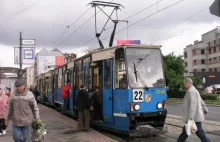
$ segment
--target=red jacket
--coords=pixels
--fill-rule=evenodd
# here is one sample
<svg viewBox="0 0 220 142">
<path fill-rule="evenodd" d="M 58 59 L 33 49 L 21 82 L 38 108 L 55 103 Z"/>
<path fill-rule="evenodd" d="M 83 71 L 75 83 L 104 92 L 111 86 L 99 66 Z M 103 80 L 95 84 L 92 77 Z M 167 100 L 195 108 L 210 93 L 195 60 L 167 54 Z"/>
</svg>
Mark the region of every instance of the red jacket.
<svg viewBox="0 0 220 142">
<path fill-rule="evenodd" d="M 10 96 L 10 92 L 4 94 L 7 95 L 9 98 Z"/>
<path fill-rule="evenodd" d="M 62 98 L 69 98 L 69 85 L 67 84 L 66 83 L 63 87 L 62 93 L 61 94 Z"/>
</svg>

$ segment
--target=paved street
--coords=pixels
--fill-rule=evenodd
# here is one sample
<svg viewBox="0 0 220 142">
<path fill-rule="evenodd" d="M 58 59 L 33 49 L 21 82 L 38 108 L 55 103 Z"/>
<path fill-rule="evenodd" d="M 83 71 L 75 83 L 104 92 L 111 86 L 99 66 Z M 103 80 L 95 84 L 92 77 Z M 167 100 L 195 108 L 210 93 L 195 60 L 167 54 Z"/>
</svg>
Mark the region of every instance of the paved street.
<svg viewBox="0 0 220 142">
<path fill-rule="evenodd" d="M 209 110 L 209 111 L 207 115 L 205 115 L 206 120 L 219 121 L 220 123 L 220 107 L 217 107 L 207 106 Z M 178 115 L 181 116 L 182 114 L 182 104 L 178 103 L 168 103 L 167 106 L 168 114 Z"/>
<path fill-rule="evenodd" d="M 45 137 L 45 142 L 112 142 L 116 141 L 121 142 L 126 142 L 127 140 L 126 136 L 121 136 L 117 134 L 106 132 L 105 132 L 101 130 L 100 129 L 98 133 L 95 129 L 91 132 L 87 132 L 77 133 L 76 130 L 77 122 L 74 120 L 68 117 L 62 118 L 59 117 L 59 112 L 56 111 L 52 109 L 42 105 L 39 105 L 40 110 L 41 118 L 46 124 L 46 128 L 48 132 L 46 136 Z M 182 128 L 177 126 L 181 126 L 183 125 L 180 119 L 180 117 L 176 116 L 169 115 L 167 119 L 167 123 L 168 123 L 166 126 L 169 132 L 167 134 L 154 137 L 143 138 L 139 139 L 132 140 L 132 142 L 145 142 L 143 141 L 152 142 L 175 142 L 177 138 L 180 133 Z M 211 138 L 212 142 L 218 142 L 220 138 L 219 134 L 220 126 L 220 122 L 212 122 L 215 124 L 204 124 L 204 128 L 207 132 L 211 133 L 207 135 Z M 1 136 L 0 138 L 0 142 L 11 142 L 13 141 L 12 136 L 12 131 L 11 124 L 7 131 L 7 135 L 5 136 Z M 200 140 L 194 135 L 188 139 L 188 142 L 200 142 Z M 171 123 L 176 126 L 168 125 Z"/>
</svg>

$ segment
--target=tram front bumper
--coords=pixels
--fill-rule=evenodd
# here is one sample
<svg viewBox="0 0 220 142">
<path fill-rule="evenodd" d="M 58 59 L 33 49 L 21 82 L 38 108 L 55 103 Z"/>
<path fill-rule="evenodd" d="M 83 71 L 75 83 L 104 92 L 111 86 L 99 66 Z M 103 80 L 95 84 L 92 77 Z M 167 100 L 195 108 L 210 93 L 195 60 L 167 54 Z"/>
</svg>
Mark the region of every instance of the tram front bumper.
<svg viewBox="0 0 220 142">
<path fill-rule="evenodd" d="M 127 116 L 132 117 L 130 116 L 137 117 L 145 117 L 160 116 L 166 116 L 167 114 L 167 110 L 163 110 L 165 111 L 151 112 L 146 112 L 142 113 L 144 112 L 138 113 L 140 112 L 132 113 L 128 113 Z"/>
</svg>

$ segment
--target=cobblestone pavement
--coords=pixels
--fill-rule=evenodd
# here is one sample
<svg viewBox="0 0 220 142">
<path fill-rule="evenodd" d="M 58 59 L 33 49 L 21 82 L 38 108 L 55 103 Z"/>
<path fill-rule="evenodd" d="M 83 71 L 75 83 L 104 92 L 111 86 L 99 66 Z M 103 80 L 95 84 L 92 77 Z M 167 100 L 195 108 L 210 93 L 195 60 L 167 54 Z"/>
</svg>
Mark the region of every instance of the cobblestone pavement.
<svg viewBox="0 0 220 142">
<path fill-rule="evenodd" d="M 92 130 L 91 132 L 79 132 L 81 133 L 76 132 L 77 121 L 76 123 L 76 121 L 72 119 L 67 117 L 61 118 L 60 119 L 59 112 L 47 107 L 40 104 L 39 105 L 41 119 L 45 122 L 47 131 L 48 132 L 45 137 L 44 142 L 114 142 L 114 140 L 101 134 L 96 131 Z M 7 129 L 7 135 L 3 136 L 0 136 L 0 142 L 13 142 L 12 134 L 12 130 L 11 123 L 10 125 Z"/>
</svg>

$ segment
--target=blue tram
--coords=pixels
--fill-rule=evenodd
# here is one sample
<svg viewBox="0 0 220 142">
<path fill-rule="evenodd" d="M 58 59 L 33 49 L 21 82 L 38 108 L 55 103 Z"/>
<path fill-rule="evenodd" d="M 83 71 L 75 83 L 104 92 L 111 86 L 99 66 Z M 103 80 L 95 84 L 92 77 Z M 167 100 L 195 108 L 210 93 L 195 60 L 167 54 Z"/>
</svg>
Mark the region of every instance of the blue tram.
<svg viewBox="0 0 220 142">
<path fill-rule="evenodd" d="M 75 108 L 75 104 L 80 84 L 85 83 L 90 93 L 92 93 L 95 87 L 99 89 L 99 93 L 98 97 L 101 102 L 101 116 L 103 116 L 101 121 L 92 121 L 92 124 L 99 127 L 118 132 L 128 133 L 131 135 L 145 135 L 146 133 L 142 126 L 149 125 L 153 127 L 156 133 L 165 133 L 164 126 L 167 113 L 166 106 L 166 92 L 162 56 L 160 46 L 150 45 L 120 45 L 122 46 L 113 47 L 101 50 L 93 51 L 82 57 L 76 59 L 68 63 L 38 77 L 39 83 L 37 84 L 39 89 L 42 93 L 43 103 L 48 103 L 56 108 L 62 106 L 61 90 L 66 80 L 70 81 L 70 96 L 67 114 L 77 117 L 77 114 Z"/>
</svg>

